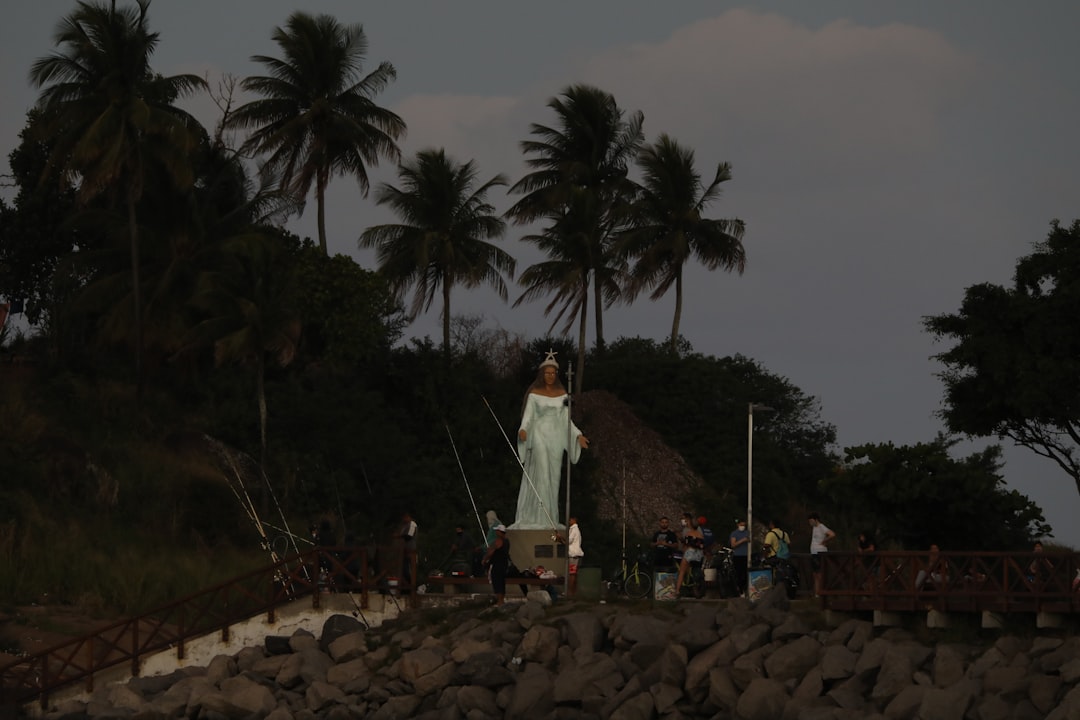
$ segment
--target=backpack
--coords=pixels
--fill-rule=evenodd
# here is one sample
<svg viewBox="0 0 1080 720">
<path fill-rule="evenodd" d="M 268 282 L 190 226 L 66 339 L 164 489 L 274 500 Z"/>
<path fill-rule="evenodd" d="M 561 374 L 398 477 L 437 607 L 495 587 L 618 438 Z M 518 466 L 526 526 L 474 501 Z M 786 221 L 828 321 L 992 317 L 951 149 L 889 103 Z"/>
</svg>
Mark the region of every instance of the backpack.
<svg viewBox="0 0 1080 720">
<path fill-rule="evenodd" d="M 782 559 L 787 559 L 790 557 L 790 553 L 787 534 L 783 531 L 779 529 L 771 529 L 770 533 L 774 535 L 777 539 L 778 543 L 775 554 L 776 557 Z"/>
</svg>

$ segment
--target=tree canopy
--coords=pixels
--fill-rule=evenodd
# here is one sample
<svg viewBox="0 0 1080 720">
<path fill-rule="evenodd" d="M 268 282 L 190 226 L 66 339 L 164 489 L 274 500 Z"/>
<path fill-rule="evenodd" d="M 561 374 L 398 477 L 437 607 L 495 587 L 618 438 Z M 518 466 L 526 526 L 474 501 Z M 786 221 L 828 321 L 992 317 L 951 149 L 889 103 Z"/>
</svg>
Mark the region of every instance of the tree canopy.
<svg viewBox="0 0 1080 720">
<path fill-rule="evenodd" d="M 940 436 L 931 442 L 899 447 L 889 443 L 863 445 L 845 449 L 844 468 L 824 481 L 821 489 L 828 493 L 837 510 L 849 524 L 875 538 L 879 549 L 887 549 L 890 544 L 897 544 L 903 549 L 921 549 L 934 542 L 947 550 L 981 550 L 1017 551 L 1028 549 L 1032 541 L 1049 532 L 1040 509 L 1025 496 L 1014 490 L 1006 490 L 1001 474 L 1000 446 L 992 446 L 961 459 L 953 459 L 948 452 L 959 442 Z"/>
<path fill-rule="evenodd" d="M 386 182 L 378 188 L 377 201 L 392 208 L 403 222 L 373 226 L 361 234 L 360 247 L 376 247 L 381 272 L 399 293 L 414 285 L 413 316 L 427 310 L 440 290 L 442 295 L 443 352 L 450 359 L 451 291 L 455 285 L 471 288 L 489 284 L 504 302 L 508 295 L 503 275 L 513 278 L 516 262 L 508 253 L 487 240 L 501 238 L 505 230 L 505 222 L 496 215 L 486 196 L 495 187 L 507 184 L 503 175 L 497 175 L 482 183 L 478 180 L 479 171 L 474 161 L 460 163 L 449 157 L 443 149 L 419 151 L 415 158 L 399 166 L 400 188 Z"/>
<path fill-rule="evenodd" d="M 396 140 L 405 134 L 405 123 L 398 115 L 376 104 L 374 98 L 397 76 L 393 65 L 385 61 L 365 76 L 361 73 L 369 42 L 360 24 L 343 25 L 330 15 L 316 15 L 296 10 L 282 27 L 276 28 L 272 36 L 282 51 L 283 58 L 257 55 L 251 58 L 266 67 L 270 75 L 245 78 L 242 87 L 263 97 L 245 104 L 225 119 L 228 126 L 254 130 L 243 148 L 266 154 L 265 168 L 281 175 L 283 183 L 303 200 L 315 185 L 319 245 L 326 252 L 325 191 L 333 176 L 354 175 L 366 196 L 369 184 L 367 166 L 376 165 L 382 156 L 396 161 L 400 155 Z"/>
<path fill-rule="evenodd" d="M 1046 240 L 1036 244 L 1033 253 L 1018 260 L 1012 287 L 983 283 L 968 288 L 958 312 L 924 318 L 924 326 L 940 340 L 956 343 L 935 357 L 946 367 L 940 375 L 945 387 L 943 417 L 951 431 L 974 436 L 1008 438 L 1057 464 L 1074 482 L 1080 493 L 1080 325 L 1080 219 L 1065 227 L 1055 220 Z"/>
<path fill-rule="evenodd" d="M 613 249 L 614 238 L 625 222 L 624 209 L 636 191 L 627 174 L 642 142 L 644 115 L 640 110 L 627 114 L 610 93 L 590 85 L 574 84 L 547 103 L 557 119 L 555 127 L 534 123 L 529 127 L 532 138 L 520 142 L 530 171 L 509 189 L 522 196 L 507 213 L 519 225 L 543 219 L 549 223 L 540 232 L 522 238 L 542 248 L 549 258 L 524 270 L 518 281 L 526 289 L 516 303 L 551 294 L 545 314 L 558 310 L 552 328 L 565 316 L 564 334 L 578 321 L 578 391 L 583 387 L 586 347 L 585 340 L 590 289 L 593 296 L 597 348 L 604 349 L 603 310 L 619 297 L 623 283 L 623 264 Z"/>
<path fill-rule="evenodd" d="M 710 270 L 721 269 L 742 273 L 746 263 L 746 254 L 742 242 L 745 226 L 740 219 L 710 219 L 702 216 L 706 207 L 720 195 L 720 184 L 731 179 L 731 167 L 726 163 L 718 164 L 712 181 L 706 187 L 694 165 L 694 152 L 663 133 L 654 144 L 645 146 L 638 158 L 644 177 L 638 197 L 630 206 L 631 226 L 619 239 L 618 250 L 634 260 L 627 292 L 627 300 L 646 289 L 651 289 L 650 299 L 657 300 L 675 287 L 675 307 L 669 350 L 676 353 L 683 305 L 684 266 L 693 256 Z"/>
</svg>

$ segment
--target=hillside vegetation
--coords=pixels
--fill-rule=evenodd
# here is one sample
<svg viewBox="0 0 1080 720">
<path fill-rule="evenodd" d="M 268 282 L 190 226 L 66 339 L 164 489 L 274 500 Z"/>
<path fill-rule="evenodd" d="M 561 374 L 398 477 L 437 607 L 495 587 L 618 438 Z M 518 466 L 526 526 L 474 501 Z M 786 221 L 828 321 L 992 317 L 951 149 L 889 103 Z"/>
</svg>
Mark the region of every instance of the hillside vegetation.
<svg viewBox="0 0 1080 720">
<path fill-rule="evenodd" d="M 256 524 L 272 539 L 290 532 L 303 539 L 312 524 L 330 521 L 337 540 L 378 543 L 394 538 L 402 511 L 408 511 L 421 523 L 420 562 L 428 570 L 445 560 L 455 524 L 480 542 L 479 514 L 491 509 L 511 521 L 521 473 L 506 436 L 515 432 L 523 392 L 547 346 L 563 347 L 547 337 L 519 347 L 512 371 L 495 370 L 493 346 L 454 354 L 448 367 L 439 349 L 424 341 L 393 349 L 360 371 L 332 370 L 318 364 L 269 373 L 265 386 L 268 412 L 266 460 L 262 463 L 254 377 L 243 365 L 182 378 L 173 367 L 159 369 L 139 403 L 132 385 L 103 371 L 72 372 L 41 362 L 10 367 L 0 395 L 5 431 L 0 440 L 4 471 L 0 500 L 0 603 L 18 606 L 47 593 L 52 601 L 125 612 L 151 607 L 268 560 Z M 745 509 L 746 407 L 749 398 L 767 398 L 777 412 L 762 417 L 755 431 L 755 505 L 758 519 L 774 516 L 800 537 L 807 508 L 835 507 L 843 548 L 853 543 L 855 523 L 839 515 L 843 504 L 820 489 L 838 481 L 833 429 L 818 418 L 816 401 L 746 358 L 714 358 L 688 353 L 675 357 L 650 340 L 622 339 L 589 358 L 592 388 L 575 400 L 575 421 L 591 435 L 594 444 L 574 470 L 571 504 L 584 527 L 590 562 L 612 569 L 625 528 L 629 542 L 640 542 L 659 515 L 688 510 L 717 518 L 735 518 Z M 665 377 L 667 382 L 641 386 L 639 377 Z M 874 522 L 874 511 L 866 508 L 858 518 Z M 713 523 L 719 534 L 727 531 L 723 520 Z"/>
</svg>

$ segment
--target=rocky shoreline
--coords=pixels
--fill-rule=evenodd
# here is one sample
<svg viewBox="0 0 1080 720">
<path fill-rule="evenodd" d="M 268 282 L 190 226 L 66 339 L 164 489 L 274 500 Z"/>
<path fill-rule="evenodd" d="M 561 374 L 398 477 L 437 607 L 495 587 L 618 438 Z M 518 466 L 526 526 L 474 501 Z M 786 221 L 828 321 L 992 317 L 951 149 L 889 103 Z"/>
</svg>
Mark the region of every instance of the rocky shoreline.
<svg viewBox="0 0 1080 720">
<path fill-rule="evenodd" d="M 302 629 L 289 637 L 267 636 L 264 645 L 217 657 L 205 668 L 184 668 L 166 676 L 140 678 L 99 688 L 86 700 L 68 700 L 42 713 L 47 719 L 162 718 L 374 719 L 607 718 L 618 720 L 701 718 L 756 720 L 840 720 L 872 718 L 895 720 L 1060 720 L 1080 718 L 1080 638 L 1068 636 L 1002 637 L 979 644 L 940 641 L 930 645 L 899 629 L 876 630 L 869 621 L 851 619 L 833 628 L 812 628 L 779 590 L 752 607 L 746 600 L 654 605 L 560 603 L 552 607 L 547 593 L 531 593 L 527 602 L 496 608 L 474 606 L 413 611 L 381 627 L 366 629 L 350 615 L 330 616 L 318 636 Z"/>
</svg>

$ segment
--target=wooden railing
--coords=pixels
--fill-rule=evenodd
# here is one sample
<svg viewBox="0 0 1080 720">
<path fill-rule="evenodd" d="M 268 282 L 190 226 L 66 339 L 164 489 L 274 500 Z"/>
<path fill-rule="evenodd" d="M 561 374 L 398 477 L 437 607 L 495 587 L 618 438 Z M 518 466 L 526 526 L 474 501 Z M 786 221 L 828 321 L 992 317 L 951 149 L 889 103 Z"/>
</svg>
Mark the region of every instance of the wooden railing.
<svg viewBox="0 0 1080 720">
<path fill-rule="evenodd" d="M 316 548 L 181 599 L 135 618 L 118 621 L 93 633 L 0 666 L 0 706 L 22 705 L 37 700 L 45 707 L 52 692 L 83 681 L 86 692 L 92 692 L 95 673 L 129 663 L 131 675 L 137 675 L 144 657 L 174 647 L 178 659 L 184 659 L 186 641 L 218 631 L 226 642 L 232 626 L 264 613 L 274 623 L 277 607 L 310 596 L 313 608 L 319 608 L 322 591 L 353 592 L 361 609 L 367 609 L 369 592 L 386 590 L 386 572 L 372 573 L 367 548 Z M 1080 567 L 1080 555 L 1057 553 L 942 553 L 933 561 L 926 552 L 881 552 L 870 556 L 832 552 L 822 555 L 822 604 L 825 609 L 858 610 L 1029 613 L 1080 613 L 1080 593 L 1072 589 Z M 812 592 L 813 584 L 807 557 L 795 556 L 806 592 Z M 415 603 L 417 596 L 402 579 L 397 587 Z"/>
<path fill-rule="evenodd" d="M 1080 613 L 1080 593 L 1072 587 L 1080 566 L 1080 554 L 1045 552 L 1041 553 L 941 552 L 936 558 L 924 552 L 881 552 L 870 555 L 831 552 L 822 554 L 822 603 L 824 608 L 839 610 L 938 611 L 947 612 L 1048 613 Z M 804 586 L 812 591 L 812 578 L 804 574 Z"/>
<path fill-rule="evenodd" d="M 116 622 L 95 632 L 0 666 L 0 706 L 24 705 L 37 699 L 46 707 L 50 693 L 82 681 L 87 692 L 93 691 L 94 674 L 129 662 L 131 675 L 137 676 L 143 659 L 164 649 L 175 648 L 178 659 L 184 659 L 186 641 L 216 632 L 227 642 L 233 625 L 265 613 L 269 622 L 274 622 L 276 609 L 295 600 L 310 596 L 313 608 L 319 608 L 321 592 L 331 590 L 354 593 L 361 609 L 367 609 L 369 592 L 385 588 L 386 572 L 372 575 L 368 563 L 368 548 L 316 548 L 181 599 L 137 617 Z M 399 583 L 399 591 L 408 592 L 411 588 Z"/>
</svg>

